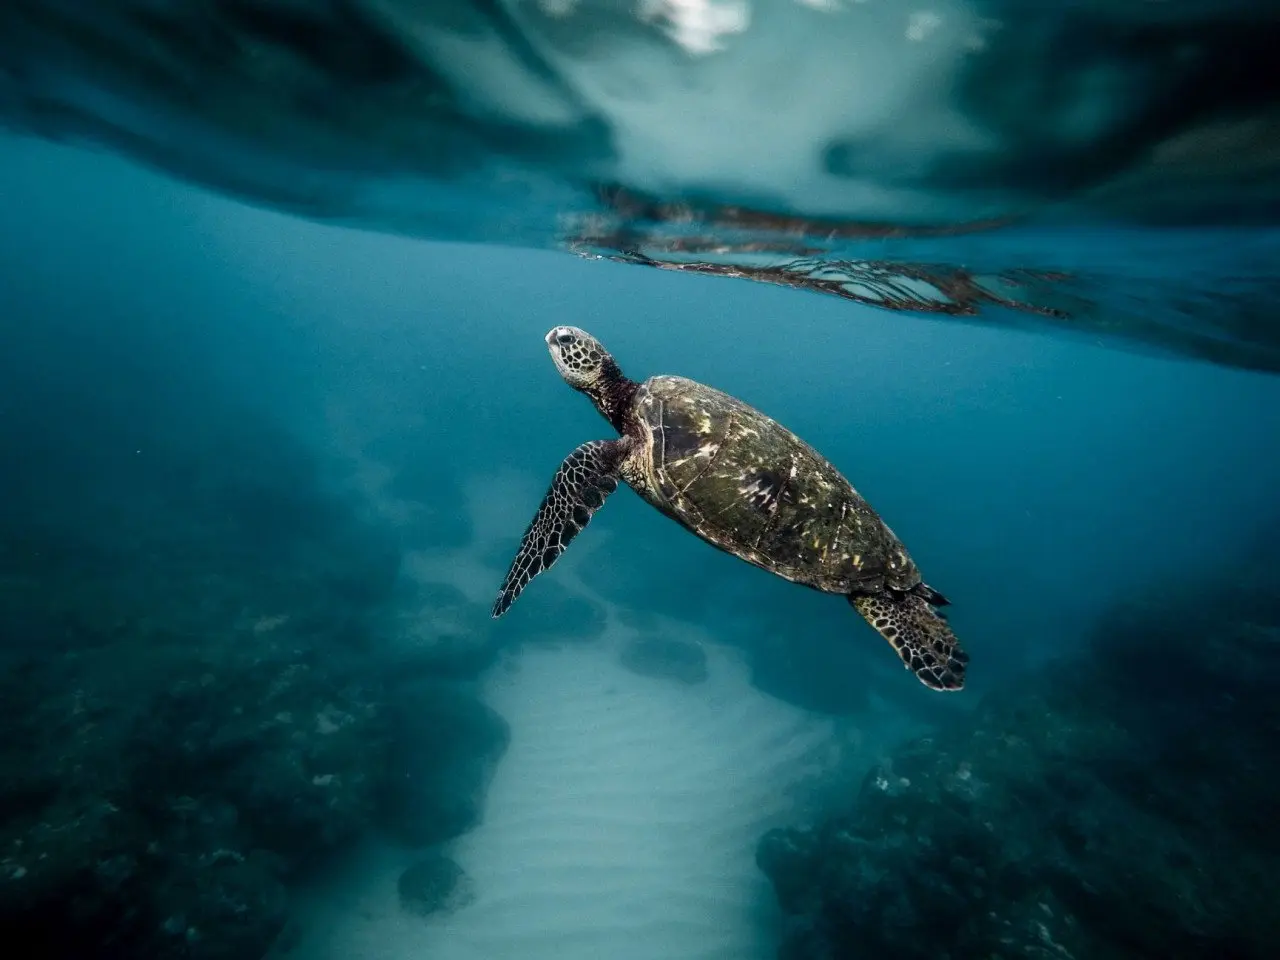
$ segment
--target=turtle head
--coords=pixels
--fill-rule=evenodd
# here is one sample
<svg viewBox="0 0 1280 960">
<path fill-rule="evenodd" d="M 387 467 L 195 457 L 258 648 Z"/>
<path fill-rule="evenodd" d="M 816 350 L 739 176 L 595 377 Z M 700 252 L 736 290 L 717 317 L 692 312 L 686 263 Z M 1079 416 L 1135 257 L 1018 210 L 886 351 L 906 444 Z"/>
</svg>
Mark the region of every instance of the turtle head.
<svg viewBox="0 0 1280 960">
<path fill-rule="evenodd" d="M 583 330 L 572 326 L 557 326 L 548 332 L 545 339 L 555 366 L 563 379 L 574 389 L 590 393 L 605 387 L 609 381 L 619 376 L 617 365 L 599 341 Z"/>
</svg>

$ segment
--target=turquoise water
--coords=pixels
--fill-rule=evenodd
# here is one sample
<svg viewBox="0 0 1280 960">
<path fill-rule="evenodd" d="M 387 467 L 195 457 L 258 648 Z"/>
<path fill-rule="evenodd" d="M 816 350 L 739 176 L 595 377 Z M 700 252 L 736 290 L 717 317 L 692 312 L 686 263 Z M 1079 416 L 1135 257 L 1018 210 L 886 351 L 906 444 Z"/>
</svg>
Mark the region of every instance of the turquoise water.
<svg viewBox="0 0 1280 960">
<path fill-rule="evenodd" d="M 1039 148 L 1010 118 L 987 184 L 895 168 L 913 141 L 908 129 L 838 191 L 794 178 L 716 192 L 691 172 L 698 152 L 603 170 L 589 122 L 560 137 L 502 140 L 538 178 L 404 173 L 402 156 L 370 173 L 373 145 L 406 147 L 405 101 L 389 102 L 377 135 L 349 128 L 356 114 L 266 97 L 260 85 L 213 87 L 185 116 L 205 141 L 106 65 L 146 61 L 42 19 L 22 3 L 0 15 L 43 60 L 0 43 L 14 126 L 51 134 L 30 112 L 112 150 L 16 134 L 0 139 L 0 926 L 26 944 L 14 956 L 256 958 L 1272 957 L 1278 716 L 1269 684 L 1280 659 L 1280 381 L 1276 381 L 1274 166 L 1266 166 L 1265 136 L 1233 166 L 1208 149 L 1174 203 L 1147 161 L 1030 168 Z M 970 654 L 968 684 L 958 695 L 926 690 L 842 599 L 795 587 L 708 547 L 622 488 L 501 621 L 488 616 L 505 569 L 561 460 L 579 443 L 613 435 L 593 407 L 559 379 L 543 341 L 565 323 L 590 330 L 637 381 L 658 373 L 688 376 L 742 398 L 801 435 L 852 480 L 950 602 L 949 622 Z M 912 310 L 732 280 L 705 265 L 794 270 L 824 217 L 908 223 L 899 237 L 828 237 L 812 276 L 854 259 L 914 272 Z M 1188 133 L 1210 118 L 1249 116 L 1264 133 L 1264 87 L 1251 99 L 1227 83 L 1157 134 L 1135 120 L 1176 87 L 1143 87 L 1134 73 L 1095 129 L 1098 157 L 1114 146 L 1098 129 L 1141 129 L 1143 138 Z M 582 170 L 695 205 L 685 216 L 620 214 L 627 243 L 584 245 L 569 257 L 560 223 L 600 213 Z M 1163 63 L 1152 50 L 1199 22 L 1203 58 L 1219 49 L 1195 4 L 1144 31 L 1112 30 L 1095 53 Z M 937 278 L 963 271 L 1058 313 L 999 306 L 988 295 L 974 315 L 939 312 Z M 920 226 L 1038 210 L 1031 222 L 962 236 L 924 236 Z M 213 108 L 238 90 L 245 116 L 272 117 L 251 149 Z M 716 153 L 725 182 L 793 169 Z M 403 36 L 408 7 L 387 6 L 380 35 Z M 331 87 L 365 103 L 360 78 L 332 70 Z M 779 5 L 761 5 L 752 29 L 782 31 Z M 947 58 L 901 64 L 902 90 Z M 1049 173 L 1075 170 L 1087 182 L 1057 193 Z M 232 35 L 263 40 L 243 4 Z M 432 54 L 445 73 L 468 62 L 456 49 Z M 914 134 L 943 154 L 945 123 Z M 696 252 L 656 238 L 711 236 Z M 1040 74 L 1002 45 L 1007 70 Z M 195 34 L 160 30 L 178 52 Z"/>
</svg>

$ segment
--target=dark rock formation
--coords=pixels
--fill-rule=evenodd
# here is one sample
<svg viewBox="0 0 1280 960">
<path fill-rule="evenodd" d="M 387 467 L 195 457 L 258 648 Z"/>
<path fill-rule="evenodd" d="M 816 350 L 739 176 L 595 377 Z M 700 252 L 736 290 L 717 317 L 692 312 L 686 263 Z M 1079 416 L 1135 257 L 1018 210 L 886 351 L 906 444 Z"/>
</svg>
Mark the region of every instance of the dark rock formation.
<svg viewBox="0 0 1280 960">
<path fill-rule="evenodd" d="M 469 879 L 459 865 L 450 858 L 439 854 L 433 854 L 423 858 L 408 868 L 401 874 L 397 885 L 401 905 L 407 911 L 424 917 L 439 912 L 456 910 L 470 902 L 472 896 Z"/>
<path fill-rule="evenodd" d="M 702 646 L 693 642 L 656 636 L 635 638 L 624 647 L 620 655 L 620 661 L 625 668 L 638 674 L 672 680 L 689 685 L 705 682 L 708 677 L 707 658 Z"/>
<path fill-rule="evenodd" d="M 29 454 L 0 477 L 0 838 L 0 923 L 12 953 L 53 958 L 146 957 L 156 960 L 239 960 L 263 956 L 285 925 L 290 884 L 385 815 L 386 785 L 408 742 L 422 744 L 413 771 L 422 778 L 425 816 L 435 824 L 426 839 L 455 835 L 476 822 L 485 775 L 468 765 L 472 748 L 490 765 L 506 727 L 465 693 L 442 687 L 410 710 L 406 684 L 426 673 L 471 675 L 482 666 L 439 655 L 442 644 L 434 634 L 432 671 L 385 670 L 392 644 L 382 609 L 401 610 L 395 587 L 400 558 L 394 535 L 358 519 L 359 505 L 326 495 L 317 465 L 265 426 L 214 432 L 197 413 L 145 448 L 161 451 L 147 461 L 110 457 L 60 442 L 45 449 L 23 442 Z M 457 597 L 440 593 L 415 597 L 422 607 L 438 606 L 437 626 L 458 612 Z M 146 437 L 161 433 L 139 409 L 128 422 Z M 110 447 L 97 429 L 58 432 Z"/>
<path fill-rule="evenodd" d="M 268 332 L 249 319 L 244 364 L 231 376 L 222 345 L 239 341 L 236 332 L 205 340 L 201 323 L 175 323 L 165 286 L 118 280 L 141 301 L 106 295 L 88 315 L 82 297 L 50 301 L 53 310 L 6 303 L 5 349 L 0 355 L 0 607 L 0 930 L 7 955 L 65 960 L 252 960 L 265 954 L 285 922 L 291 885 L 379 820 L 390 768 L 407 733 L 397 730 L 403 685 L 424 675 L 470 676 L 480 667 L 440 655 L 449 628 L 487 622 L 487 611 L 444 591 L 397 594 L 405 537 L 350 491 L 348 466 L 318 458 L 285 424 L 308 404 L 294 393 Z M 388 631 L 385 610 L 404 611 L 426 612 L 435 634 Z M 463 763 L 456 745 L 422 754 L 419 770 L 438 762 L 451 776 Z M 432 653 L 432 671 L 407 669 L 406 647 Z M 453 816 L 453 832 L 474 821 L 474 790 Z M 414 536 L 426 541 L 429 521 Z"/>
<path fill-rule="evenodd" d="M 854 808 L 811 829 L 772 830 L 759 844 L 757 862 L 771 879 L 790 926 L 780 955 L 788 960 L 859 958 L 1045 958 L 1185 960 L 1260 960 L 1280 955 L 1280 920 L 1274 908 L 1280 865 L 1280 831 L 1273 812 L 1280 807 L 1280 707 L 1271 684 L 1280 667 L 1276 587 L 1239 584 L 1216 591 L 1213 607 L 1168 612 L 1137 608 L 1112 612 L 1087 655 L 1052 665 L 1020 687 L 987 697 L 970 722 L 937 737 L 908 744 L 867 776 Z"/>
<path fill-rule="evenodd" d="M 391 707 L 393 735 L 388 771 L 384 786 L 383 806 L 389 826 L 402 841 L 414 846 L 432 846 L 470 831 L 482 821 L 485 792 L 494 770 L 509 741 L 509 729 L 502 717 L 461 688 L 438 682 L 425 681 L 404 684 L 394 692 Z"/>
<path fill-rule="evenodd" d="M 175 579 L 156 577 L 152 620 L 102 624 L 87 643 L 55 654 L 30 651 L 0 667 L 6 734 L 0 746 L 0 924 L 42 956 L 130 956 L 208 958 L 258 956 L 269 946 L 286 917 L 286 884 L 295 872 L 355 835 L 373 814 L 388 743 L 376 680 L 346 645 L 344 626 L 336 634 L 313 633 L 307 616 L 270 615 L 219 625 L 216 618 L 201 632 L 175 632 L 164 607 L 197 602 Z M 74 617 L 92 619 L 92 611 L 81 605 Z M 211 586 L 211 601 L 224 590 Z"/>
</svg>

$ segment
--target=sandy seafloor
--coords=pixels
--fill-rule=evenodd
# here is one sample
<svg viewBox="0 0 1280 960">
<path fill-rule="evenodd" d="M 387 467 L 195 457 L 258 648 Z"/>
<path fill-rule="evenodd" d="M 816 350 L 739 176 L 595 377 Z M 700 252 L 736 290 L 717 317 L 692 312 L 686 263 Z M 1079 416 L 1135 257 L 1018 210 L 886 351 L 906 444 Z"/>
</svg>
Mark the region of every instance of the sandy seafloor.
<svg viewBox="0 0 1280 960">
<path fill-rule="evenodd" d="M 888 707 L 855 726 L 806 712 L 753 688 L 741 654 L 691 625 L 657 617 L 658 631 L 700 643 L 708 655 L 709 680 L 693 685 L 632 673 L 619 663 L 619 649 L 638 632 L 624 612 L 589 589 L 591 565 L 607 561 L 607 532 L 595 529 L 565 554 L 553 573 L 571 591 L 603 605 L 608 617 L 603 636 L 594 640 L 530 645 L 506 653 L 483 681 L 485 700 L 511 723 L 511 742 L 488 791 L 484 823 L 443 848 L 467 873 L 464 906 L 425 919 L 401 908 L 397 890 L 398 876 L 421 852 L 371 840 L 302 893 L 292 934 L 281 939 L 291 960 L 552 960 L 714 960 L 765 960 L 776 955 L 774 891 L 754 863 L 756 840 L 770 826 L 794 822 L 815 799 L 814 786 L 849 781 L 909 731 Z M 503 572 L 486 563 L 496 537 L 507 538 L 539 485 L 537 478 L 507 471 L 473 480 L 468 492 L 475 538 L 466 549 L 409 556 L 405 569 L 422 580 L 448 582 L 478 601 L 488 601 Z M 494 504 L 512 504 L 510 518 Z"/>
</svg>

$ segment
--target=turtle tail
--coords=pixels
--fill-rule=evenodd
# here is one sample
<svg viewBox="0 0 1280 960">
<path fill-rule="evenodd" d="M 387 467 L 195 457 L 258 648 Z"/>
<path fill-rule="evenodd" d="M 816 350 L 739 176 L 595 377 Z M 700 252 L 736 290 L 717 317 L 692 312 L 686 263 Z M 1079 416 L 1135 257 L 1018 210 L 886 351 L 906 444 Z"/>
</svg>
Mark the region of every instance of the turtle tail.
<svg viewBox="0 0 1280 960">
<path fill-rule="evenodd" d="M 939 592 L 924 582 L 921 582 L 915 586 L 911 592 L 925 600 L 928 604 L 937 607 L 950 605 L 949 599 Z"/>
<path fill-rule="evenodd" d="M 917 592 L 904 594 L 850 595 L 849 602 L 891 645 L 904 663 L 924 685 L 938 691 L 954 691 L 963 689 L 968 656 L 961 648 L 947 621 L 934 610 L 931 602 Z"/>
</svg>

